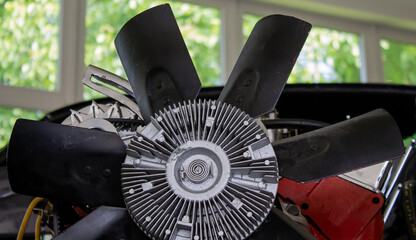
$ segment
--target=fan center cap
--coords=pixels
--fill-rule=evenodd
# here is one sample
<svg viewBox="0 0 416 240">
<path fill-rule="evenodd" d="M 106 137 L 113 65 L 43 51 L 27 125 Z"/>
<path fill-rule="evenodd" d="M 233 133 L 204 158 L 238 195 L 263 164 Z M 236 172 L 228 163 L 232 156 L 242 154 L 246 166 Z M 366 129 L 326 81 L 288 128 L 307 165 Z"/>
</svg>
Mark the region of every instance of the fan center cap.
<svg viewBox="0 0 416 240">
<path fill-rule="evenodd" d="M 169 184 L 175 193 L 187 199 L 198 200 L 211 198 L 218 194 L 225 186 L 230 176 L 230 164 L 227 156 L 222 148 L 211 142 L 199 140 L 194 141 L 189 141 L 176 149 L 169 158 L 168 162 L 166 165 L 166 173 Z"/>
<path fill-rule="evenodd" d="M 182 164 L 181 175 L 181 180 L 185 182 L 186 178 L 187 176 L 191 182 L 195 183 L 199 183 L 203 182 L 207 179 L 211 172 L 211 164 L 206 160 L 202 158 L 200 159 L 192 160 L 188 165 L 187 167 L 183 165 Z"/>
</svg>

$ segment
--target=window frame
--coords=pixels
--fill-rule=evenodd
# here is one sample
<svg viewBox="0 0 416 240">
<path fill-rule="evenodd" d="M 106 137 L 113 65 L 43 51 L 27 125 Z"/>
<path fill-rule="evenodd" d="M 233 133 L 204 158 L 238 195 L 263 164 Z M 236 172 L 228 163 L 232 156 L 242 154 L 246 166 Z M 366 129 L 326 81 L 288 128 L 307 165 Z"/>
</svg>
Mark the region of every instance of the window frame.
<svg viewBox="0 0 416 240">
<path fill-rule="evenodd" d="M 82 87 L 81 78 L 84 71 L 84 66 L 83 61 L 84 49 L 85 27 L 78 26 L 85 26 L 85 12 L 86 0 L 72 0 L 70 1 L 60 0 L 59 27 L 59 32 L 58 41 L 59 53 L 57 65 L 57 82 L 56 91 L 50 91 L 21 87 L 0 85 L 0 105 L 3 107 L 15 107 L 32 110 L 40 110 L 48 112 L 67 105 L 77 102 L 82 101 Z"/>
</svg>

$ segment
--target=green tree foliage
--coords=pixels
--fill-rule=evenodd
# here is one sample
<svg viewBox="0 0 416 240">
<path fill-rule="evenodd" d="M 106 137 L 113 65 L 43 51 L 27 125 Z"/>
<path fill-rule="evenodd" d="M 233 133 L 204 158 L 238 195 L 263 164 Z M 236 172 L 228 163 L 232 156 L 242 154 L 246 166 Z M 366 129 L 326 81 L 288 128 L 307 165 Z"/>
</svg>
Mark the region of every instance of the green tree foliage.
<svg viewBox="0 0 416 240">
<path fill-rule="evenodd" d="M 57 76 L 58 43 L 59 15 L 59 0 L 0 0 L 0 84 L 4 85 L 33 88 L 50 91 L 56 90 Z M 38 119 L 43 115 L 41 111 L 26 110 L 18 108 L 0 108 L 0 149 L 7 144 L 13 124 L 17 118 Z"/>
<path fill-rule="evenodd" d="M 117 55 L 113 41 L 117 33 L 125 22 L 137 14 L 149 8 L 166 2 L 170 3 L 200 78 L 203 86 L 220 85 L 220 10 L 218 9 L 175 1 L 151 0 L 87 0 L 85 60 L 85 65 L 93 64 L 125 77 L 124 71 Z M 58 39 L 60 0 L 0 0 L 0 84 L 12 86 L 28 87 L 50 91 L 55 91 L 57 86 Z M 360 82 L 360 63 L 359 36 L 355 34 L 322 28 L 314 27 L 300 55 L 288 83 L 304 83 Z M 393 83 L 416 84 L 416 46 L 383 39 L 381 43 L 386 81 Z M 10 132 L 16 118 L 21 117 L 33 119 L 41 118 L 42 112 L 15 108 L 0 108 L 0 147 L 4 146 L 9 138 Z M 246 39 L 260 16 L 245 14 L 242 29 Z M 84 98 L 88 99 L 98 96 L 87 90 Z"/>
<path fill-rule="evenodd" d="M 57 76 L 58 43 L 59 15 L 59 0 L 0 0 L 0 84 L 6 85 L 27 87 L 51 91 L 56 90 Z"/>
<path fill-rule="evenodd" d="M 139 13 L 157 5 L 165 3 L 170 3 L 179 26 L 203 86 L 211 86 L 221 84 L 220 73 L 220 11 L 218 9 L 180 2 L 156 0 L 89 0 L 87 4 L 86 29 L 85 64 L 93 64 L 122 76 L 126 77 L 120 61 L 116 52 L 114 44 L 114 38 L 125 22 Z M 87 89 L 84 94 L 85 100 L 99 95 Z"/>
<path fill-rule="evenodd" d="M 382 49 L 382 57 L 384 70 L 385 82 L 389 83 L 400 84 L 409 84 L 416 85 L 416 44 L 408 44 L 384 39 L 380 41 L 380 45 Z"/>
<path fill-rule="evenodd" d="M 11 130 L 14 125 L 15 121 L 19 118 L 31 119 L 35 120 L 39 119 L 43 116 L 43 112 L 41 111 L 37 111 L 27 110 L 19 108 L 6 108 L 0 107 L 0 150 L 8 143 L 10 136 Z"/>
<path fill-rule="evenodd" d="M 355 34 L 317 27 L 313 27 L 305 44 L 300 54 L 296 64 L 287 83 L 349 83 L 360 82 L 360 63 L 359 36 Z M 255 23 L 262 17 L 245 13 L 243 17 L 243 35 L 246 41 Z"/>
</svg>

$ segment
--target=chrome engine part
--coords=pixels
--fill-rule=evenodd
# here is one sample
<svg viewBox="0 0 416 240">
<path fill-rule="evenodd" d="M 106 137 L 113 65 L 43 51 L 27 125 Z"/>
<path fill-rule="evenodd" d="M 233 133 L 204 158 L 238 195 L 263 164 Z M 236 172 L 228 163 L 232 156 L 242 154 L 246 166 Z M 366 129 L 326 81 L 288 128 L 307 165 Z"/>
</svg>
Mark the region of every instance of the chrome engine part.
<svg viewBox="0 0 416 240">
<path fill-rule="evenodd" d="M 62 123 L 64 125 L 68 125 L 86 128 L 91 129 L 97 129 L 117 133 L 124 142 L 128 144 L 133 136 L 134 136 L 138 126 L 139 125 L 132 120 L 140 119 L 140 117 L 124 105 L 120 105 L 117 101 L 113 104 L 99 104 L 94 101 L 92 101 L 91 105 L 80 109 L 76 110 L 71 109 L 71 115 L 66 118 Z M 118 120 L 115 122 L 110 122 L 109 119 Z"/>
<path fill-rule="evenodd" d="M 61 124 L 68 125 L 77 126 L 89 128 L 94 128 L 94 124 L 87 124 L 87 122 L 92 119 L 118 118 L 121 119 L 134 119 L 136 114 L 126 107 L 121 105 L 117 101 L 113 104 L 98 104 L 94 101 L 92 101 L 90 106 L 89 106 L 76 110 L 71 109 L 71 115 L 64 120 Z M 110 129 L 100 129 L 108 131 Z"/>
<path fill-rule="evenodd" d="M 92 101 L 91 105 L 77 110 L 71 109 L 71 114 L 61 123 L 64 125 L 68 125 L 92 129 L 97 129 L 117 133 L 119 135 L 126 145 L 129 144 L 131 139 L 135 134 L 137 127 L 140 127 L 138 121 L 134 120 L 142 120 L 142 118 L 138 105 L 126 96 L 119 92 L 123 92 L 128 94 L 131 96 L 135 96 L 132 92 L 131 87 L 128 81 L 112 73 L 98 67 L 91 65 L 89 65 L 86 70 L 82 81 L 85 85 L 98 92 L 102 93 L 115 100 L 115 104 L 98 104 L 94 101 Z M 91 80 L 95 78 L 95 82 Z M 114 121 L 109 121 L 111 119 Z"/>
<path fill-rule="evenodd" d="M 129 213 L 139 227 L 152 239 L 244 239 L 260 226 L 272 207 L 276 196 L 278 181 L 278 172 L 276 156 L 267 136 L 258 124 L 248 115 L 237 108 L 227 104 L 215 101 L 200 101 L 186 102 L 166 108 L 154 116 L 149 124 L 137 134 L 128 146 L 127 156 L 121 172 L 123 196 Z"/>
</svg>

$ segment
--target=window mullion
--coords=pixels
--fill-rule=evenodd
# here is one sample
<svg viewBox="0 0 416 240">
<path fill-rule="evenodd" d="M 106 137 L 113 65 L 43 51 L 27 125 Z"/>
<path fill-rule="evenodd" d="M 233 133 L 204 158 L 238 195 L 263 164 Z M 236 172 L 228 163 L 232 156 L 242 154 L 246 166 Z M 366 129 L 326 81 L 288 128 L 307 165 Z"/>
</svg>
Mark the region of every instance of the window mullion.
<svg viewBox="0 0 416 240">
<path fill-rule="evenodd" d="M 80 101 L 82 100 L 83 88 L 81 80 L 84 70 L 84 62 L 85 36 L 85 20 L 86 0 L 75 0 L 71 1 L 61 0 L 60 39 L 60 43 L 59 48 L 60 48 L 58 77 L 59 77 L 58 89 L 64 100 L 65 104 L 69 104 Z"/>
<path fill-rule="evenodd" d="M 361 78 L 363 82 L 370 83 L 380 83 L 384 82 L 383 66 L 381 56 L 380 39 L 377 33 L 376 26 L 373 25 L 368 28 L 368 30 L 361 33 L 360 45 L 361 51 L 362 64 L 361 69 Z"/>
<path fill-rule="evenodd" d="M 221 11 L 221 59 L 222 75 L 221 77 L 224 84 L 228 79 L 239 55 L 243 46 L 242 21 L 242 12 L 238 1 L 233 0 L 231 1 L 225 1 Z"/>
</svg>

